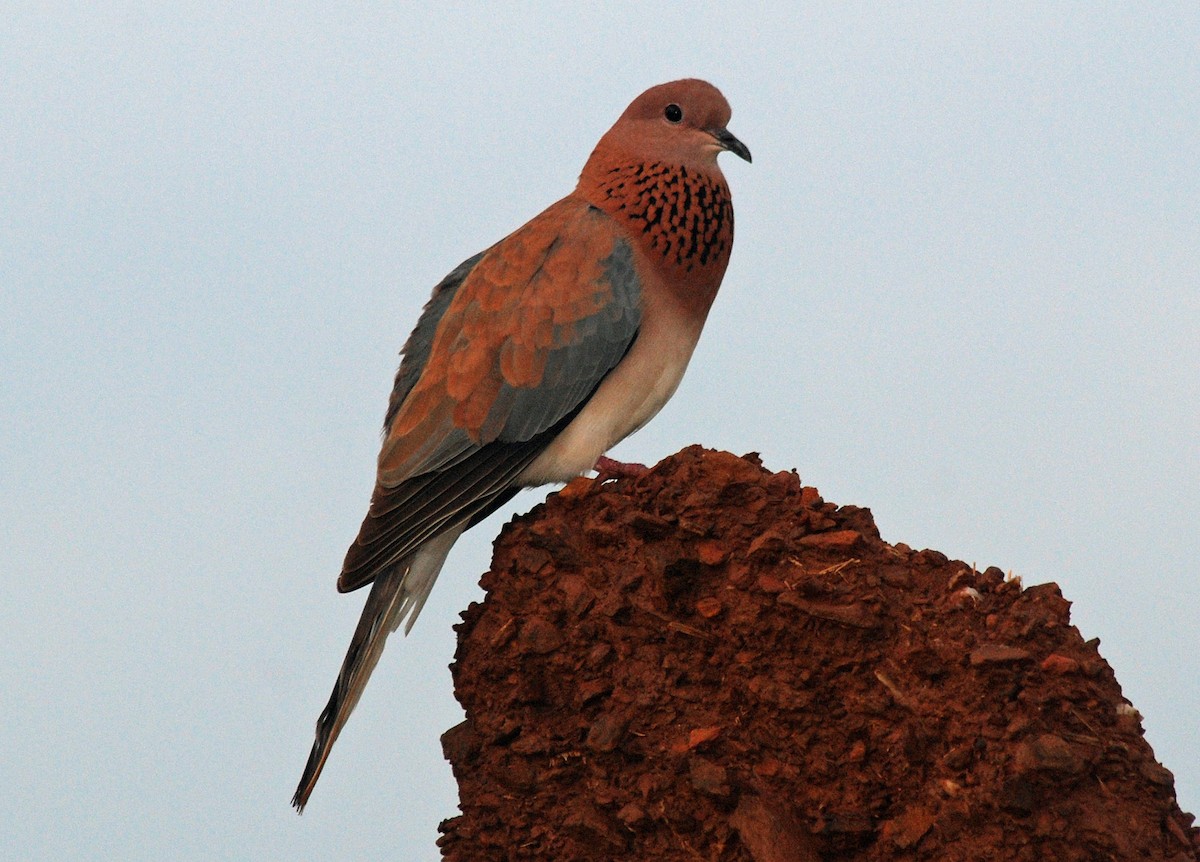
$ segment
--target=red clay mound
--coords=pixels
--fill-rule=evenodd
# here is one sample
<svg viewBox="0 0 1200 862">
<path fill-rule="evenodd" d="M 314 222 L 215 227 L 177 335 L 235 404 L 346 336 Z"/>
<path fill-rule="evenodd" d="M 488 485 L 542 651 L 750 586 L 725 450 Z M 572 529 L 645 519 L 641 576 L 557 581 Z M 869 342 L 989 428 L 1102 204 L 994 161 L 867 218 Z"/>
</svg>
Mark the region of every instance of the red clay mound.
<svg viewBox="0 0 1200 862">
<path fill-rule="evenodd" d="M 1198 860 L 1200 833 L 1175 802 L 1172 774 L 1158 764 L 1107 663 L 1069 622 L 1069 606 L 1053 583 L 1024 589 L 995 568 L 980 573 L 941 554 L 882 542 L 868 510 L 826 503 L 793 473 L 769 473 L 754 459 L 692 447 L 662 462 L 644 477 L 599 486 L 581 479 L 508 527 L 497 543 L 493 568 L 481 581 L 489 596 L 464 614 L 453 672 L 467 721 L 445 734 L 444 747 L 459 782 L 462 814 L 443 823 L 442 858 L 455 862 L 608 860 L 802 862 L 821 860 L 1018 860 Z"/>
</svg>

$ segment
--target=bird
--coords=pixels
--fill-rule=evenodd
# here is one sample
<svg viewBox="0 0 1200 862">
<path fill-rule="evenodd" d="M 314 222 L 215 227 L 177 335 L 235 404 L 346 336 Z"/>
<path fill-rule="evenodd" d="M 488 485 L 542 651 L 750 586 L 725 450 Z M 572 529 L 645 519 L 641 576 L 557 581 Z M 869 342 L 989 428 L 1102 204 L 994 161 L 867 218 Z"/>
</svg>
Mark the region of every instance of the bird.
<svg viewBox="0 0 1200 862">
<path fill-rule="evenodd" d="M 500 241 L 461 263 L 436 285 L 403 349 L 388 405 L 370 508 L 346 556 L 337 584 L 340 593 L 371 587 L 330 698 L 317 722 L 315 742 L 291 804 L 302 813 L 334 743 L 360 697 L 389 635 L 403 624 L 409 633 L 458 537 L 525 488 L 568 481 L 595 468 L 602 473 L 619 465 L 604 454 L 655 416 L 676 390 L 692 355 L 730 259 L 734 224 L 731 194 L 716 157 L 724 151 L 751 162 L 751 151 L 727 129 L 732 110 L 719 89 L 704 80 L 682 79 L 652 87 L 634 99 L 595 146 L 573 191 Z"/>
</svg>

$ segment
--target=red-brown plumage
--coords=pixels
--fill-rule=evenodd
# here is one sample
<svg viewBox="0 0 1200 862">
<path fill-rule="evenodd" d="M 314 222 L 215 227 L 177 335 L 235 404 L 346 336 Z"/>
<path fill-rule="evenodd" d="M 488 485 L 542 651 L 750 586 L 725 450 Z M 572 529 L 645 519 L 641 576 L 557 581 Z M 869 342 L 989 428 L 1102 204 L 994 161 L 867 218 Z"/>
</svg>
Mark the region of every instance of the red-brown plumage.
<svg viewBox="0 0 1200 862">
<path fill-rule="evenodd" d="M 379 482 L 386 487 L 407 479 L 411 465 L 425 438 L 448 419 L 479 445 L 496 438 L 484 425 L 503 384 L 531 389 L 539 385 L 549 349 L 571 341 L 571 324 L 596 313 L 611 300 L 611 289 L 603 279 L 602 263 L 612 252 L 617 236 L 614 226 L 594 217 L 583 200 L 570 196 L 557 203 L 488 251 L 467 277 L 438 326 L 432 352 L 419 381 L 394 418 L 379 459 Z M 569 244 L 560 241 L 565 234 L 574 238 Z"/>
<path fill-rule="evenodd" d="M 593 150 L 574 192 L 486 251 L 465 261 L 439 284 L 408 342 L 392 394 L 371 506 L 347 555 L 337 587 L 346 591 L 373 584 L 329 701 L 317 722 L 316 739 L 292 803 L 303 808 L 340 731 L 363 690 L 389 633 L 407 618 L 411 626 L 458 535 L 524 487 L 569 479 L 591 468 L 600 455 L 655 416 L 680 382 L 726 268 L 733 240 L 733 210 L 716 155 L 726 150 L 749 160 L 749 150 L 726 130 L 731 109 L 716 88 L 702 81 L 684 80 L 652 88 L 635 99 Z"/>
<path fill-rule="evenodd" d="M 653 87 L 634 101 L 597 145 L 583 171 L 576 192 L 620 222 L 643 251 L 647 265 L 654 268 L 666 287 L 694 314 L 705 316 L 723 277 L 732 248 L 734 222 L 731 195 L 717 160 L 730 116 L 729 105 L 718 91 L 705 81 L 687 80 Z M 679 124 L 664 123 L 664 104 L 680 105 L 684 109 Z M 742 156 L 750 155 L 738 141 Z"/>
<path fill-rule="evenodd" d="M 641 234 L 651 256 L 662 260 L 660 264 L 675 280 L 700 284 L 719 283 L 729 259 L 733 238 L 733 214 L 731 198 L 722 177 L 699 172 L 689 173 L 686 167 L 652 162 L 623 164 L 611 168 L 595 192 L 603 196 L 605 209 L 626 223 L 632 233 Z"/>
</svg>

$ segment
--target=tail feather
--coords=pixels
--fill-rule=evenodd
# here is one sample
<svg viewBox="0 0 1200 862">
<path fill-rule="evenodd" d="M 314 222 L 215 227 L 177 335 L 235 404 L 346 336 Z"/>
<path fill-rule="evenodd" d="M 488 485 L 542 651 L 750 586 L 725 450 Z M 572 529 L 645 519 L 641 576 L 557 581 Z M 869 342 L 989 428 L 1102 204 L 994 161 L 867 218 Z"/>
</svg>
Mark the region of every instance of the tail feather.
<svg viewBox="0 0 1200 862">
<path fill-rule="evenodd" d="M 302 813 L 333 745 L 360 697 L 383 651 L 387 638 L 408 617 L 405 634 L 410 631 L 426 600 L 452 546 L 462 531 L 463 524 L 427 541 L 415 553 L 376 577 L 353 636 L 331 695 L 316 724 L 316 739 L 291 804 Z"/>
</svg>

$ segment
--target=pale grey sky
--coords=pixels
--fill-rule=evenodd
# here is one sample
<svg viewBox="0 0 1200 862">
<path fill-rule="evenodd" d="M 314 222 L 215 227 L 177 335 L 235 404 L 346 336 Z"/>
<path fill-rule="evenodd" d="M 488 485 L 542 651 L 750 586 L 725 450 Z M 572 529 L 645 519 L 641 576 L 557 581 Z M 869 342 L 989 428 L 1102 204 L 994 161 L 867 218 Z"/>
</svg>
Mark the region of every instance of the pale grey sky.
<svg viewBox="0 0 1200 862">
<path fill-rule="evenodd" d="M 336 595 L 333 580 L 367 503 L 383 411 L 397 354 L 433 284 L 461 260 L 504 235 L 570 189 L 595 140 L 644 87 L 687 75 L 713 80 L 734 106 L 731 129 L 753 149 L 755 164 L 725 159 L 739 221 L 733 261 L 688 376 L 663 415 L 614 454 L 652 462 L 690 442 L 762 455 L 771 469 L 795 468 L 832 501 L 871 507 L 885 538 L 1061 585 L 1084 637 L 1097 637 L 1188 809 L 1200 809 L 1200 651 L 1193 617 L 1200 602 L 1200 359 L 1200 6 L 1194 3 L 815 4 L 807 8 L 726 2 L 690 4 L 686 14 L 655 4 L 521 5 L 429 10 L 402 4 L 296 5 L 8 4 L 0 34 L 0 406 L 0 549 L 10 585 L 1 598 L 0 844 L 20 860 L 434 859 L 437 821 L 455 814 L 455 787 L 437 738 L 460 717 L 451 693 L 452 622 L 471 599 L 501 523 L 545 494 L 530 491 L 460 542 L 411 637 L 393 640 L 301 819 L 287 805 L 363 598 Z"/>
</svg>

